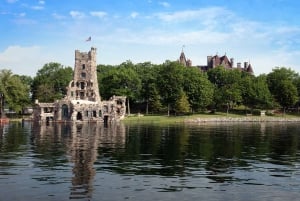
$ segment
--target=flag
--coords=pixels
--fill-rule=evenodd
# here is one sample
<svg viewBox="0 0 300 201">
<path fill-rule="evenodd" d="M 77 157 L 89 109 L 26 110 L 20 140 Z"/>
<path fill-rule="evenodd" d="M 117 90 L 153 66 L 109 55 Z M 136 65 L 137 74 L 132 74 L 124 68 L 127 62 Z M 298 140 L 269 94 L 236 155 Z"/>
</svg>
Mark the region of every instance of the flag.
<svg viewBox="0 0 300 201">
<path fill-rule="evenodd" d="M 91 36 L 87 38 L 86 41 L 87 42 L 91 41 Z"/>
</svg>

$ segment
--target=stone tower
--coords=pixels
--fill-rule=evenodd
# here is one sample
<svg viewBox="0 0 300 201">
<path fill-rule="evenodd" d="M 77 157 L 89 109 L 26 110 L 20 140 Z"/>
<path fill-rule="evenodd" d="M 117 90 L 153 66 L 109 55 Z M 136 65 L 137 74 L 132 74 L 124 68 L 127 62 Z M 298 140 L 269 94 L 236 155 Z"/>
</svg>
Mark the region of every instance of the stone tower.
<svg viewBox="0 0 300 201">
<path fill-rule="evenodd" d="M 73 79 L 68 89 L 68 93 L 67 95 L 69 100 L 86 100 L 100 103 L 101 100 L 99 92 L 97 77 L 97 73 L 96 68 L 97 68 L 96 59 L 96 48 L 92 47 L 90 51 L 88 53 L 84 52 L 80 52 L 79 50 L 75 50 L 75 63 Z"/>
<path fill-rule="evenodd" d="M 75 50 L 75 62 L 73 75 L 73 79 L 69 84 L 67 88 L 67 94 L 62 100 L 57 100 L 53 103 L 39 103 L 37 99 L 34 109 L 33 117 L 35 121 L 54 121 L 58 122 L 75 121 L 102 121 L 107 122 L 120 120 L 124 118 L 126 113 L 126 108 L 125 104 L 126 100 L 126 96 L 112 96 L 109 100 L 101 101 L 97 77 L 96 48 L 92 47 L 89 52 L 80 52 L 79 50 Z"/>
</svg>

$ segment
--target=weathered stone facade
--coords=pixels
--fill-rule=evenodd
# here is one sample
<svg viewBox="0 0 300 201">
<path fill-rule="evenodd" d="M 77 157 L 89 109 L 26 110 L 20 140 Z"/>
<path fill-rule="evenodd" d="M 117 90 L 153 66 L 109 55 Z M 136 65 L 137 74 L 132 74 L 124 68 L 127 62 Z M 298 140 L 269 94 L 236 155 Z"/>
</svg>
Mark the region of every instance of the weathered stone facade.
<svg viewBox="0 0 300 201">
<path fill-rule="evenodd" d="M 119 120 L 125 117 L 126 109 L 125 102 L 127 97 L 123 96 L 114 96 L 106 101 L 101 101 L 99 90 L 97 77 L 96 48 L 92 48 L 88 53 L 75 50 L 75 63 L 73 79 L 67 88 L 67 94 L 64 98 L 53 103 L 42 103 L 36 102 L 34 109 L 33 117 L 35 121 L 62 121 L 60 122 L 69 121 L 114 121 Z"/>
</svg>

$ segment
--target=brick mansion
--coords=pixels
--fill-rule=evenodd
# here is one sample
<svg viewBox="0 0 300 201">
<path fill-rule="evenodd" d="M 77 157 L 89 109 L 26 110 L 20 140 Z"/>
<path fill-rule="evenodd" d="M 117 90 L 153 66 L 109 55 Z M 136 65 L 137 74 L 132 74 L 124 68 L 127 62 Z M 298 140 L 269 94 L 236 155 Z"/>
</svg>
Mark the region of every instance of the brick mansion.
<svg viewBox="0 0 300 201">
<path fill-rule="evenodd" d="M 226 69 L 236 69 L 252 74 L 254 73 L 253 69 L 250 63 L 248 62 L 244 62 L 242 66 L 242 63 L 238 61 L 235 67 L 234 60 L 235 59 L 231 58 L 229 59 L 226 55 L 220 56 L 217 54 L 213 56 L 207 56 L 207 64 L 205 65 L 199 65 L 195 67 L 198 67 L 201 71 L 205 72 L 209 70 L 218 66 L 222 66 Z M 190 67 L 192 66 L 192 62 L 189 58 L 188 60 L 185 55 L 183 49 L 178 60 L 181 64 L 185 66 Z"/>
</svg>

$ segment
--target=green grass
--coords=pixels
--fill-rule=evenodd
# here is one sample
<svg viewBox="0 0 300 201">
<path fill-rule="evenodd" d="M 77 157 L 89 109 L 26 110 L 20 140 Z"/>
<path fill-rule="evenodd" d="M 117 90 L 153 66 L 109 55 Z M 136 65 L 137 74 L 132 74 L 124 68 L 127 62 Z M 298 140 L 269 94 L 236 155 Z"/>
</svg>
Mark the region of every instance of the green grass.
<svg viewBox="0 0 300 201">
<path fill-rule="evenodd" d="M 164 124 L 169 123 L 167 124 L 174 123 L 182 123 L 186 120 L 188 119 L 205 118 L 225 118 L 223 117 L 237 118 L 246 117 L 246 115 L 242 114 L 228 114 L 219 112 L 215 114 L 198 114 L 190 115 L 176 116 L 156 115 L 146 115 L 144 116 L 132 115 L 124 119 L 123 122 L 128 123 L 157 123 Z M 265 116 L 265 118 L 269 118 L 267 117 L 274 118 L 274 117 L 281 118 L 300 118 L 300 114 L 284 114 L 286 115 L 279 114 L 275 114 L 277 115 L 269 116 Z M 260 116 L 248 116 L 250 119 L 251 117 L 256 118 Z"/>
<path fill-rule="evenodd" d="M 226 113 L 217 113 L 215 114 L 197 114 L 191 115 L 173 116 L 159 115 L 139 116 L 138 115 L 132 116 L 134 115 L 125 118 L 123 121 L 123 122 L 132 123 L 144 122 L 151 123 L 183 123 L 186 119 L 203 118 L 208 118 L 227 117 L 240 117 L 243 115 L 230 114 L 226 115 Z"/>
</svg>

